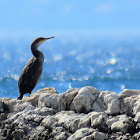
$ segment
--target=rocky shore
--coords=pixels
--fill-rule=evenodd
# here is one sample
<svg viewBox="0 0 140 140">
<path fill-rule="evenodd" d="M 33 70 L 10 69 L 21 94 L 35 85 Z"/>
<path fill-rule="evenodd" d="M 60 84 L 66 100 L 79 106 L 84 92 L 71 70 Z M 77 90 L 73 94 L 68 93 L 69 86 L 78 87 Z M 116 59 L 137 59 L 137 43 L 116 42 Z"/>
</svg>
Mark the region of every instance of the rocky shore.
<svg viewBox="0 0 140 140">
<path fill-rule="evenodd" d="M 95 140 L 140 140 L 140 90 L 125 90 L 118 94 L 108 91 L 100 91 L 93 87 L 88 86 L 80 89 L 75 88 L 67 90 L 64 94 L 60 94 L 53 88 L 45 88 L 40 90 L 33 94 L 29 97 L 25 97 L 21 100 L 6 98 L 0 98 L 0 140 Z"/>
</svg>

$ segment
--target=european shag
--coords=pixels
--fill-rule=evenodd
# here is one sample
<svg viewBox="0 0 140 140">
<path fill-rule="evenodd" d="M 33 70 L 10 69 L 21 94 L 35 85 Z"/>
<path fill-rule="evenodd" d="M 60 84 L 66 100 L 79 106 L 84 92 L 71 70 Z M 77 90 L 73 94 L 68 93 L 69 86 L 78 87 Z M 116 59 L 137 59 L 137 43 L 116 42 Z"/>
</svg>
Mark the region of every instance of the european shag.
<svg viewBox="0 0 140 140">
<path fill-rule="evenodd" d="M 32 91 L 34 87 L 35 87 L 39 80 L 41 76 L 44 59 L 44 56 L 42 52 L 38 50 L 38 47 L 44 42 L 49 39 L 53 38 L 55 37 L 43 38 L 45 37 L 40 37 L 36 39 L 32 42 L 31 47 L 32 54 L 35 56 L 32 57 L 24 68 L 19 78 L 18 84 L 19 94 L 18 98 L 16 99 L 22 99 L 24 94 L 29 93 L 31 94 Z"/>
</svg>

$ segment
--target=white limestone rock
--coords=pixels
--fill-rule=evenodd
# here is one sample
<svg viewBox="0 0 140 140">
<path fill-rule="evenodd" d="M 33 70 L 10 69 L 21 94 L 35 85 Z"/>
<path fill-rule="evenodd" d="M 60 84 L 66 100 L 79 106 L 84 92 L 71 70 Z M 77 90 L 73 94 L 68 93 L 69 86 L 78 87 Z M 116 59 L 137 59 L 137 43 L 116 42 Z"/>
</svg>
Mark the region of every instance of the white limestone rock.
<svg viewBox="0 0 140 140">
<path fill-rule="evenodd" d="M 14 112 L 19 112 L 23 111 L 26 107 L 30 106 L 32 104 L 29 102 L 20 102 L 16 104 L 14 108 Z"/>
<path fill-rule="evenodd" d="M 92 111 L 103 112 L 107 109 L 106 108 L 104 105 L 104 102 L 98 98 L 99 99 L 95 100 L 93 104 L 91 109 Z"/>
<path fill-rule="evenodd" d="M 52 108 L 44 107 L 40 107 L 42 108 L 37 108 L 33 110 L 39 115 L 44 116 L 52 115 L 56 113 L 56 112 L 57 111 Z"/>
<path fill-rule="evenodd" d="M 95 130 L 91 128 L 80 128 L 82 129 L 78 129 L 74 134 L 67 138 L 69 139 L 66 140 L 80 140 L 85 137 L 87 137 L 87 136 L 92 134 Z"/>
<path fill-rule="evenodd" d="M 41 123 L 41 126 L 44 126 L 46 128 L 51 128 L 51 129 L 55 127 L 56 127 L 57 123 L 57 122 L 55 118 L 51 116 L 48 116 L 44 118 Z"/>
<path fill-rule="evenodd" d="M 64 94 L 59 94 L 51 88 L 46 88 L 37 92 L 33 94 L 29 97 L 25 97 L 21 100 L 12 99 L 6 98 L 0 99 L 0 135 L 0 139 L 8 139 L 10 135 L 14 139 L 31 139 L 35 138 L 40 139 L 56 139 L 60 140 L 64 139 L 73 140 L 90 140 L 94 139 L 98 140 L 117 139 L 139 139 L 140 137 L 138 130 L 140 130 L 140 96 L 139 91 L 135 90 L 134 91 L 126 90 L 122 92 L 119 96 L 115 93 L 107 91 L 100 92 L 96 89 L 92 87 L 85 87 L 81 89 L 68 89 Z"/>
<path fill-rule="evenodd" d="M 62 100 L 65 100 L 66 104 L 66 109 L 69 110 L 70 108 L 71 103 L 75 97 L 78 93 L 79 89 L 77 88 L 71 88 L 73 89 L 69 89 L 64 93 L 63 94 L 64 99 Z"/>
<path fill-rule="evenodd" d="M 140 123 L 140 112 L 137 112 L 137 113 L 134 119 L 136 122 Z"/>
<path fill-rule="evenodd" d="M 102 132 L 95 131 L 92 135 L 95 140 L 107 140 L 108 139 L 108 135 Z"/>
<path fill-rule="evenodd" d="M 131 90 L 125 89 L 124 91 L 119 94 L 118 94 L 121 104 L 121 112 L 119 113 L 124 113 L 128 115 L 135 115 L 137 111 L 138 110 L 139 110 L 138 102 L 137 102 L 139 98 L 138 98 L 140 95 L 140 90 Z"/>
<path fill-rule="evenodd" d="M 133 109 L 133 114 L 136 115 L 139 111 L 140 113 L 140 95 L 138 95 L 136 99 L 137 100 L 134 104 Z"/>
<path fill-rule="evenodd" d="M 112 117 L 110 116 L 106 122 L 106 125 L 107 123 L 108 127 L 111 127 L 112 124 L 119 121 L 119 117 Z"/>
<path fill-rule="evenodd" d="M 23 102 L 16 99 L 12 99 L 8 98 L 10 99 L 2 99 L 3 103 L 5 104 L 9 111 L 10 112 L 12 113 L 14 110 L 16 104 L 20 102 Z"/>
<path fill-rule="evenodd" d="M 84 116 L 81 118 L 80 119 L 79 123 L 78 128 L 81 128 L 90 127 L 91 123 L 91 117 L 92 115 L 93 114 L 89 113 L 88 114 Z"/>
<path fill-rule="evenodd" d="M 120 103 L 118 99 L 117 98 L 113 100 L 108 104 L 108 108 L 106 112 L 106 113 L 110 115 L 118 114 L 120 111 Z"/>
<path fill-rule="evenodd" d="M 96 131 L 91 134 L 92 135 L 86 136 L 80 140 L 94 140 L 92 139 L 99 140 L 107 140 L 108 138 L 108 136 L 104 133 Z"/>
<path fill-rule="evenodd" d="M 107 123 L 108 127 L 111 127 L 112 132 L 116 132 L 119 131 L 124 133 L 128 132 L 128 131 L 132 126 L 132 119 L 131 118 L 126 116 L 127 115 L 119 115 L 115 117 L 113 117 L 108 119 Z"/>
<path fill-rule="evenodd" d="M 39 98 L 41 95 L 41 93 L 40 93 L 34 92 L 36 93 L 33 93 L 29 96 L 31 97 L 24 97 L 22 100 L 22 102 L 28 102 L 34 106 L 37 107 L 38 106 L 38 102 Z"/>
<path fill-rule="evenodd" d="M 108 91 L 104 91 L 100 93 L 99 98 L 103 100 L 104 104 L 102 105 L 105 105 L 107 110 L 106 109 L 106 113 L 110 115 L 117 114 L 120 112 L 120 102 L 118 98 L 118 95 L 116 93 Z"/>
<path fill-rule="evenodd" d="M 140 95 L 140 90 L 133 90 L 125 89 L 120 93 L 118 94 L 119 98 L 123 98 L 128 97 Z"/>
<path fill-rule="evenodd" d="M 121 112 L 119 113 L 124 113 L 130 116 L 135 114 L 137 111 L 136 111 L 138 107 L 135 103 L 137 102 L 138 98 L 137 96 L 129 96 L 131 97 L 126 97 L 122 99 L 121 104 Z M 135 104 L 135 109 L 134 107 Z"/>
<path fill-rule="evenodd" d="M 76 118 L 71 122 L 70 129 L 73 133 L 78 130 L 79 126 L 80 118 L 81 118 L 83 117 L 78 117 Z"/>
<path fill-rule="evenodd" d="M 82 128 L 91 127 L 101 129 L 107 130 L 106 125 L 107 115 L 105 113 L 101 112 L 96 112 L 94 111 L 87 114 L 88 115 L 83 115 L 83 117 L 79 118 L 78 122 L 79 124 L 78 123 L 78 128 Z"/>
<path fill-rule="evenodd" d="M 55 114 L 54 117 L 57 121 L 58 125 L 62 126 L 72 131 L 73 132 L 77 130 L 78 128 L 80 118 L 81 118 L 85 115 L 79 114 L 74 113 L 76 112 L 70 111 L 62 111 L 60 112 Z"/>
<path fill-rule="evenodd" d="M 41 123 L 44 118 L 44 117 L 41 116 L 36 114 L 33 114 L 25 116 L 25 118 L 24 119 L 28 122 L 35 124 L 36 123 Z"/>
<path fill-rule="evenodd" d="M 140 130 L 140 123 L 137 123 L 136 125 L 136 129 L 139 130 Z"/>
<path fill-rule="evenodd" d="M 28 112 L 32 112 L 36 114 L 38 114 L 34 111 L 35 109 L 35 107 L 31 105 L 27 106 L 22 112 L 24 113 Z"/>
<path fill-rule="evenodd" d="M 136 133 L 135 134 L 134 136 L 135 140 L 140 140 L 140 132 Z"/>
<path fill-rule="evenodd" d="M 66 131 L 65 130 L 63 127 L 57 126 L 59 127 L 55 127 L 52 131 L 51 135 L 55 136 L 53 138 L 53 139 L 58 140 L 66 140 L 69 135 L 70 134 Z"/>
<path fill-rule="evenodd" d="M 87 136 L 83 137 L 85 138 L 79 139 L 82 140 L 93 140 L 93 136 L 91 135 Z"/>
<path fill-rule="evenodd" d="M 3 112 L 4 110 L 4 108 L 2 100 L 0 100 L 0 112 Z"/>
<path fill-rule="evenodd" d="M 101 112 L 92 112 L 91 115 L 91 126 L 97 128 L 95 127 L 100 127 L 100 126 L 104 127 L 105 124 L 106 126 L 107 115 L 105 113 Z"/>
<path fill-rule="evenodd" d="M 54 95 L 52 94 L 58 95 L 55 93 L 43 93 L 39 96 L 38 103 L 38 107 L 43 107 L 47 105 L 45 103 L 49 96 Z"/>
<path fill-rule="evenodd" d="M 121 120 L 120 122 L 116 122 L 112 124 L 111 129 L 113 132 L 122 131 L 120 132 L 126 133 L 128 131 L 129 125 L 130 124 L 126 123 L 124 124 Z"/>
<path fill-rule="evenodd" d="M 42 93 L 40 94 L 45 93 L 50 93 L 54 94 L 54 93 L 58 94 L 58 93 L 55 89 L 54 87 L 45 87 L 47 88 L 40 89 L 36 92 L 38 93 Z"/>
<path fill-rule="evenodd" d="M 88 87 L 84 87 L 79 90 L 77 95 L 76 96 L 73 100 L 71 104 L 70 109 L 75 111 L 79 113 L 81 112 L 85 112 L 87 113 L 91 111 L 94 101 L 97 99 L 100 92 L 95 88 L 94 87 L 86 86 Z"/>
<path fill-rule="evenodd" d="M 66 108 L 66 100 L 63 100 L 64 98 L 62 94 L 54 94 L 50 96 L 45 100 L 45 102 L 46 106 L 57 110 L 59 111 L 67 109 Z"/>
<path fill-rule="evenodd" d="M 44 88 L 39 90 L 35 93 L 33 94 L 37 95 L 35 94 L 40 94 L 39 98 L 38 99 L 38 107 L 45 106 L 45 102 L 48 97 L 54 94 L 58 94 L 58 92 L 54 89 L 56 88 L 50 87 L 48 88 Z M 31 93 L 31 95 L 32 95 L 32 94 Z"/>
</svg>

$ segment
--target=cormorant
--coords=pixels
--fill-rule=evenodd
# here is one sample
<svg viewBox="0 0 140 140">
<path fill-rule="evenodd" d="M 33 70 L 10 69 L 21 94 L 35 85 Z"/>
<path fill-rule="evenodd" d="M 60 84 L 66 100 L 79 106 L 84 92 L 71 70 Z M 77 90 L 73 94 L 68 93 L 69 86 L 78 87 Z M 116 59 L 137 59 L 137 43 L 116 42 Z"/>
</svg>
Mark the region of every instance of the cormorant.
<svg viewBox="0 0 140 140">
<path fill-rule="evenodd" d="M 32 53 L 34 56 L 32 57 L 24 68 L 19 78 L 18 84 L 19 94 L 18 98 L 16 99 L 22 99 L 24 94 L 26 93 L 30 93 L 30 95 L 32 91 L 34 87 L 35 87 L 39 80 L 41 76 L 44 59 L 44 56 L 42 52 L 38 50 L 38 47 L 44 42 L 49 39 L 53 38 L 55 37 L 43 38 L 45 37 L 40 37 L 38 38 L 37 38 L 33 41 L 31 45 L 31 49 Z"/>
</svg>

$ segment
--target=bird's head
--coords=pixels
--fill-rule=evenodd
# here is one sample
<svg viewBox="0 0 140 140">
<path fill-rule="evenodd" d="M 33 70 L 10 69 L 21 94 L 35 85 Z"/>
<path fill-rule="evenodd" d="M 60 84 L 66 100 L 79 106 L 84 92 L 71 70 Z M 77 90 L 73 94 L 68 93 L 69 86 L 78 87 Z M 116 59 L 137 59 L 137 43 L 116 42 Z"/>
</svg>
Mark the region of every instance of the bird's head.
<svg viewBox="0 0 140 140">
<path fill-rule="evenodd" d="M 31 49 L 36 49 L 44 42 L 49 39 L 54 38 L 54 36 L 52 37 L 47 38 L 41 37 L 37 38 L 32 42 L 31 47 L 34 47 Z"/>
</svg>

